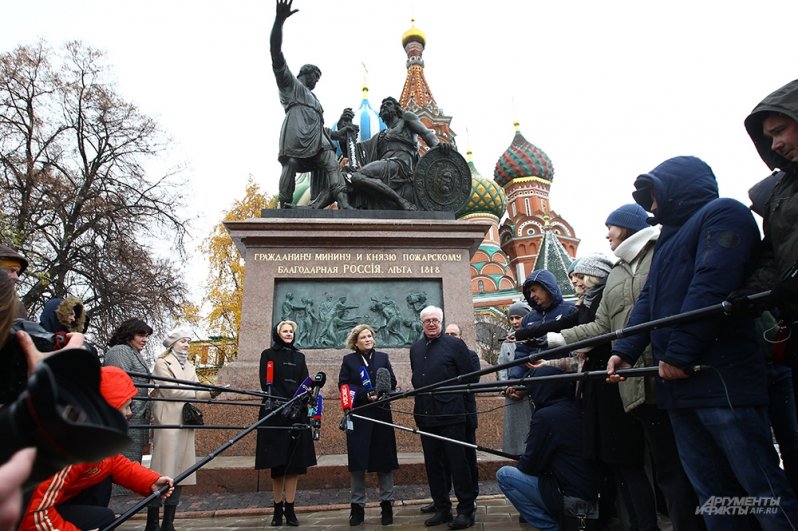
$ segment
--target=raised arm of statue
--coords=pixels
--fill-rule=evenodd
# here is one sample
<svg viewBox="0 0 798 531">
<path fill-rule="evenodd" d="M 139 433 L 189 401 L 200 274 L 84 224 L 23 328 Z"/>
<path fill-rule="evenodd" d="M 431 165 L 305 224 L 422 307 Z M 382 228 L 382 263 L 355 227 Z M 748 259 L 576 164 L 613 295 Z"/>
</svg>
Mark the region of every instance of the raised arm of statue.
<svg viewBox="0 0 798 531">
<path fill-rule="evenodd" d="M 281 50 L 283 38 L 282 28 L 286 19 L 298 11 L 298 9 L 292 9 L 292 4 L 293 0 L 276 0 L 276 14 L 270 38 L 270 49 L 273 66 L 278 69 L 286 63 Z"/>
<path fill-rule="evenodd" d="M 423 138 L 429 148 L 431 148 L 440 145 L 446 155 L 453 147 L 452 145 L 441 141 L 436 135 L 434 131 L 426 127 L 417 115 L 411 112 L 405 111 L 403 116 L 406 126 L 412 131 Z"/>
</svg>

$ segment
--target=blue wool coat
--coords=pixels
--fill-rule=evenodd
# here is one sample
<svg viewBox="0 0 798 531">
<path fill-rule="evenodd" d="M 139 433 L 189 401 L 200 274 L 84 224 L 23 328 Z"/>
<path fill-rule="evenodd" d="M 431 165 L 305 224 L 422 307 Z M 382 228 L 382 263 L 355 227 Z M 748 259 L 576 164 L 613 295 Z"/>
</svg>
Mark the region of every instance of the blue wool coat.
<svg viewBox="0 0 798 531">
<path fill-rule="evenodd" d="M 353 418 L 354 430 L 346 432 L 348 463 L 349 471 L 366 470 L 370 472 L 385 472 L 398 469 L 397 447 L 393 428 L 365 420 Z M 357 415 L 376 419 L 384 422 L 393 423 L 390 403 L 373 403 L 368 400 L 366 391 L 362 389 L 362 383 L 359 373 L 360 366 L 365 366 L 360 351 L 344 355 L 339 375 L 338 386 L 345 384 L 357 390 L 353 406 L 359 407 L 369 404 L 373 405 L 356 411 Z M 376 373 L 379 368 L 385 368 L 390 372 L 391 390 L 395 389 L 397 382 L 387 353 L 375 351 L 370 364 L 367 368 L 372 385 L 376 385 Z"/>
<path fill-rule="evenodd" d="M 645 208 L 649 208 L 651 190 L 658 204 L 655 220 L 664 226 L 655 249 L 647 282 L 631 314 L 629 326 L 717 304 L 723 301 L 730 292 L 741 287 L 752 266 L 755 249 L 759 242 L 759 232 L 750 210 L 739 201 L 718 197 L 717 184 L 710 168 L 695 156 L 670 159 L 636 181 L 635 199 Z M 757 351 L 752 318 L 719 316 L 681 324 L 618 340 L 613 350 L 633 364 L 650 340 L 655 364 L 661 360 L 683 369 L 701 364 L 715 368 L 695 373 L 689 379 L 664 381 L 658 378 L 656 394 L 660 406 L 667 409 L 707 407 L 750 406 L 767 404 L 764 360 Z"/>
</svg>

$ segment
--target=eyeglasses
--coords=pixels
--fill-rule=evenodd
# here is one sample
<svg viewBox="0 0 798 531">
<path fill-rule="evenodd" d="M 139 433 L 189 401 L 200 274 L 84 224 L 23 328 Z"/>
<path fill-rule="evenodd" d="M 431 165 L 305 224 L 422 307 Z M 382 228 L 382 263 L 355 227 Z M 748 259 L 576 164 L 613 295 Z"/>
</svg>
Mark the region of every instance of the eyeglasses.
<svg viewBox="0 0 798 531">
<path fill-rule="evenodd" d="M 426 319 L 421 322 L 425 325 L 439 324 L 441 321 L 438 319 Z"/>
</svg>

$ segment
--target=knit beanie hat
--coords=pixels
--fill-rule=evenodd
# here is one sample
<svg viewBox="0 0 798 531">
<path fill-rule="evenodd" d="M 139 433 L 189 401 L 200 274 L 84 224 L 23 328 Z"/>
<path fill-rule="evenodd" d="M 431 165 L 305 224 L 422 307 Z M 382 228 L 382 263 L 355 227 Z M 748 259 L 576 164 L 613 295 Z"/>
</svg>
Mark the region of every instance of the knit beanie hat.
<svg viewBox="0 0 798 531">
<path fill-rule="evenodd" d="M 163 341 L 164 347 L 169 348 L 173 346 L 176 342 L 182 338 L 192 338 L 192 332 L 188 328 L 180 327 L 177 328 L 172 330 Z"/>
<path fill-rule="evenodd" d="M 567 269 L 567 273 L 569 277 L 574 273 L 574 269 L 580 259 L 581 258 L 575 258 L 568 267 Z"/>
<path fill-rule="evenodd" d="M 118 409 L 137 394 L 137 390 L 132 380 L 125 371 L 118 367 L 114 366 L 105 366 L 101 368 L 100 379 L 100 393 L 109 405 L 114 408 Z"/>
<path fill-rule="evenodd" d="M 524 302 L 519 301 L 510 305 L 507 312 L 508 317 L 511 316 L 519 316 L 523 317 L 531 312 L 531 308 Z"/>
<path fill-rule="evenodd" d="M 634 203 L 632 204 L 626 204 L 620 207 L 611 213 L 606 220 L 605 225 L 612 225 L 631 230 L 634 233 L 650 226 L 647 220 L 650 215 L 639 205 Z"/>
<path fill-rule="evenodd" d="M 574 270 L 574 274 L 579 274 L 588 275 L 599 278 L 603 278 L 607 277 L 614 264 L 602 254 L 596 253 L 594 254 L 590 254 L 580 258 Z"/>
</svg>

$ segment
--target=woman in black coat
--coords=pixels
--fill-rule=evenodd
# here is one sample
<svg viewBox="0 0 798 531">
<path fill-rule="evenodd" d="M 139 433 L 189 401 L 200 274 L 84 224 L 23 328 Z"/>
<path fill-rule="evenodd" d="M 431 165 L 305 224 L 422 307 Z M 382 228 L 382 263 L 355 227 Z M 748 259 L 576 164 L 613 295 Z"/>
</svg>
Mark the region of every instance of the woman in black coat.
<svg viewBox="0 0 798 531">
<path fill-rule="evenodd" d="M 365 490 L 365 471 L 374 472 L 378 474 L 382 515 L 381 520 L 382 526 L 393 523 L 392 507 L 394 482 L 392 472 L 398 468 L 397 447 L 393 428 L 365 420 L 353 418 L 354 430 L 347 432 L 348 467 L 351 479 L 351 504 L 350 525 L 358 525 L 363 522 L 366 499 Z M 385 422 L 392 423 L 391 407 L 386 403 L 377 403 L 377 398 L 375 394 L 370 395 L 363 387 L 363 380 L 360 374 L 360 369 L 364 367 L 373 386 L 377 381 L 377 371 L 382 368 L 386 368 L 390 376 L 390 389 L 396 389 L 396 379 L 387 353 L 375 351 L 374 329 L 370 326 L 363 323 L 354 327 L 347 337 L 346 346 L 354 351 L 344 356 L 339 376 L 339 388 L 346 383 L 352 389 L 357 389 L 353 403 L 355 408 L 371 403 L 375 405 L 358 410 L 356 414 Z"/>
<path fill-rule="evenodd" d="M 292 430 L 276 429 L 274 430 L 258 430 L 257 439 L 255 469 L 271 469 L 274 500 L 274 514 L 271 525 L 280 526 L 284 515 L 289 526 L 299 526 L 294 510 L 294 503 L 299 475 L 306 473 L 307 467 L 317 465 L 310 429 Z M 259 368 L 261 388 L 275 396 L 287 399 L 292 398 L 296 390 L 309 374 L 304 355 L 293 345 L 297 325 L 292 321 L 282 321 L 273 329 L 272 346 L 261 353 Z M 307 419 L 291 419 L 280 413 L 265 422 L 264 426 L 288 427 Z M 268 362 L 273 363 L 273 382 L 270 386 L 266 380 Z M 263 418 L 269 411 L 261 407 L 259 417 Z"/>
</svg>

